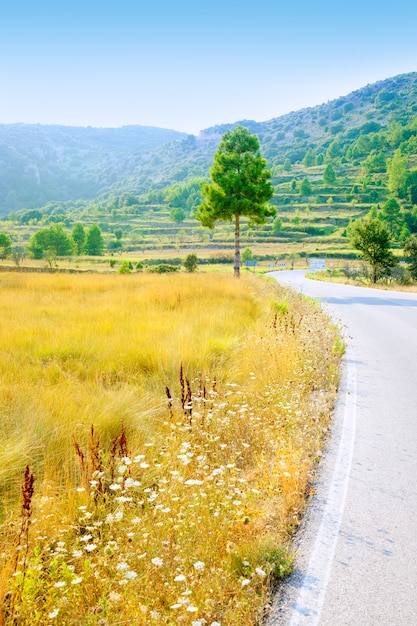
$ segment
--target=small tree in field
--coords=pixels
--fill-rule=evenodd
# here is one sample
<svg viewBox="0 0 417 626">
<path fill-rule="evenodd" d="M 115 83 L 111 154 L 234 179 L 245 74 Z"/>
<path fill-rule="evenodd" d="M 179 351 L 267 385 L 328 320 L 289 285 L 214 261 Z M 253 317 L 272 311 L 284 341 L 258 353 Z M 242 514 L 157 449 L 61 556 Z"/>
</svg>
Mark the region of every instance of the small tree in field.
<svg viewBox="0 0 417 626">
<path fill-rule="evenodd" d="M 12 241 L 9 235 L 0 232 L 0 257 L 1 259 L 5 259 L 7 255 L 11 252 L 12 246 Z"/>
<path fill-rule="evenodd" d="M 24 260 L 26 255 L 24 246 L 18 245 L 13 247 L 11 253 L 11 257 L 17 267 L 20 267 L 21 262 Z"/>
<path fill-rule="evenodd" d="M 78 255 L 83 254 L 85 245 L 86 235 L 84 227 L 81 223 L 77 223 L 73 228 L 72 233 L 72 237 L 76 247 L 76 251 Z"/>
<path fill-rule="evenodd" d="M 251 248 L 247 247 L 242 251 L 241 257 L 243 262 L 253 260 L 254 258 L 253 252 L 252 252 Z"/>
<path fill-rule="evenodd" d="M 196 217 L 202 225 L 212 229 L 217 221 L 234 221 L 235 231 L 234 276 L 240 277 L 240 218 L 245 215 L 254 223 L 263 223 L 266 217 L 275 215 L 275 210 L 267 204 L 273 194 L 273 189 L 270 182 L 271 174 L 266 168 L 266 162 L 259 152 L 260 147 L 258 137 L 250 134 L 246 128 L 239 126 L 225 133 L 214 157 L 214 162 L 210 172 L 211 181 L 202 185 L 202 192 L 205 199 L 197 210 Z"/>
<path fill-rule="evenodd" d="M 99 256 L 103 254 L 104 245 L 104 241 L 100 229 L 96 224 L 92 224 L 89 229 L 86 236 L 85 250 L 87 255 L 94 256 Z"/>
<path fill-rule="evenodd" d="M 390 248 L 391 242 L 390 234 L 384 224 L 377 218 L 360 219 L 350 223 L 347 229 L 347 234 L 350 241 L 354 248 L 358 250 L 363 258 L 368 262 L 371 268 L 371 277 L 372 283 L 376 283 L 380 277 L 388 275 L 390 271 L 397 263 L 397 262 Z"/>
<path fill-rule="evenodd" d="M 196 255 L 194 254 L 188 254 L 183 263 L 183 265 L 187 272 L 191 272 L 191 273 L 196 271 L 198 263 L 198 259 Z"/>
</svg>

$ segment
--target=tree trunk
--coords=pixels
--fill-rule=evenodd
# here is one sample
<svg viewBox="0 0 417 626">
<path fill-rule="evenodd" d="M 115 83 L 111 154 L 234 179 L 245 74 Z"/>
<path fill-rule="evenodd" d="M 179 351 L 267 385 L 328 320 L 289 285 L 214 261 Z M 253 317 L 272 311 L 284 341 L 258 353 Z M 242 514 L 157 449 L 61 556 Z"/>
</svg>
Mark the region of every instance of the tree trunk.
<svg viewBox="0 0 417 626">
<path fill-rule="evenodd" d="M 235 239 L 234 262 L 234 277 L 240 278 L 240 227 L 239 216 L 237 213 L 235 216 Z"/>
</svg>

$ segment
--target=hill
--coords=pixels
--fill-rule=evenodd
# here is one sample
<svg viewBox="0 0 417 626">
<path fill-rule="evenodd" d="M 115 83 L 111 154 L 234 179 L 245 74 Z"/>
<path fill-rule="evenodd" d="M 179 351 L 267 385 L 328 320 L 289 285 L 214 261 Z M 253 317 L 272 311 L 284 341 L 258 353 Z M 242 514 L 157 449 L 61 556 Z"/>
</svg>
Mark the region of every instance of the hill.
<svg viewBox="0 0 417 626">
<path fill-rule="evenodd" d="M 169 142 L 186 137 L 184 133 L 151 127 L 131 126 L 119 128 L 85 128 L 20 124 L 0 124 L 0 209 L 1 213 L 22 208 L 33 208 L 42 206 L 48 202 L 62 200 L 91 199 L 105 192 L 116 182 L 123 178 L 141 164 L 145 166 L 150 152 Z"/>
<path fill-rule="evenodd" d="M 302 161 L 308 148 L 323 154 L 335 139 L 344 153 L 362 135 L 369 136 L 395 123 L 404 126 L 417 115 L 417 73 L 411 73 L 384 80 L 322 105 L 290 113 L 265 122 L 244 121 L 208 128 L 196 136 L 152 127 L 130 126 L 119 128 L 84 128 L 19 124 L 0 125 L 0 212 L 4 214 L 12 210 L 40 207 L 49 202 L 93 198 L 109 192 L 145 193 L 149 188 L 160 188 L 195 177 L 207 176 L 214 152 L 222 134 L 228 129 L 239 123 L 247 127 L 259 136 L 263 153 L 271 167 L 278 166 L 288 158 L 292 164 Z"/>
<path fill-rule="evenodd" d="M 224 259 L 233 244 L 230 228 L 221 224 L 211 233 L 201 227 L 193 216 L 201 200 L 200 181 L 208 176 L 214 153 L 224 132 L 240 123 L 259 136 L 262 151 L 272 172 L 275 192 L 272 202 L 277 208 L 277 218 L 259 227 L 243 226 L 242 241 L 260 257 L 271 259 L 324 253 L 329 256 L 350 255 L 344 231 L 349 221 L 372 210 L 378 212 L 390 196 L 396 197 L 401 207 L 401 222 L 397 239 L 398 245 L 409 232 L 417 232 L 417 177 L 414 173 L 417 163 L 417 73 L 409 73 L 377 82 L 330 102 L 284 115 L 265 122 L 247 120 L 206 129 L 197 136 L 161 129 L 134 126 L 117 129 L 106 129 L 13 125 L 0 125 L 0 212 L 7 216 L 0 230 L 9 233 L 15 241 L 25 244 L 36 230 L 57 222 L 70 230 L 78 221 L 85 225 L 98 224 L 103 232 L 106 251 L 138 256 L 179 254 L 180 249 L 193 249 L 208 258 L 208 247 Z M 408 183 L 401 189 L 395 189 L 390 179 L 389 164 L 394 154 L 406 165 Z"/>
</svg>

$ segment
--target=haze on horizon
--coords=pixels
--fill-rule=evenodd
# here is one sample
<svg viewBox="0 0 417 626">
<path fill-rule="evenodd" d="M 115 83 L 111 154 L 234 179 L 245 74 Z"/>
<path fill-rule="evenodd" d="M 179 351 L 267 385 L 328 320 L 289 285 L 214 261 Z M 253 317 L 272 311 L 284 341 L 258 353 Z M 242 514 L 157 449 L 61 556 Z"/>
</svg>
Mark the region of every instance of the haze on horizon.
<svg viewBox="0 0 417 626">
<path fill-rule="evenodd" d="M 3 90 L 0 106 L 0 123 L 33 123 L 78 126 L 117 127 L 133 124 L 169 128 L 194 134 L 213 125 L 247 119 L 261 121 L 345 95 L 368 84 L 417 69 L 417 41 L 415 37 L 417 6 L 413 0 L 400 0 L 394 5 L 383 0 L 375 8 L 357 0 L 339 6 L 324 0 L 314 4 L 303 0 L 291 5 L 269 0 L 259 5 L 231 0 L 196 3 L 186 0 L 170 3 L 164 0 L 143 6 L 133 0 L 122 0 L 117 3 L 93 0 L 86 3 L 79 0 L 57 4 L 44 0 L 34 3 L 23 0 L 3 8 L 0 26 L 0 78 Z"/>
</svg>

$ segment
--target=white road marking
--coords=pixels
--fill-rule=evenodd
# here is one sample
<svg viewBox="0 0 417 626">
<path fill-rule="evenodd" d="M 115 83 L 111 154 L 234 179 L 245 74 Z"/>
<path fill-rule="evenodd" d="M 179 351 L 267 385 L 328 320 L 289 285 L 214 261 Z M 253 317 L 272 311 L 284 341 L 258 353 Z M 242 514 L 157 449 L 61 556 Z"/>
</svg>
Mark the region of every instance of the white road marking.
<svg viewBox="0 0 417 626">
<path fill-rule="evenodd" d="M 346 498 L 352 463 L 356 423 L 356 364 L 352 347 L 347 346 L 345 358 L 346 376 L 346 382 L 343 396 L 339 395 L 338 402 L 344 403 L 344 411 L 340 441 L 332 480 L 326 500 L 319 528 L 307 569 L 302 581 L 300 591 L 293 607 L 293 613 L 289 626 L 317 626 L 320 622 L 321 612 L 331 571 L 340 529 Z"/>
</svg>

